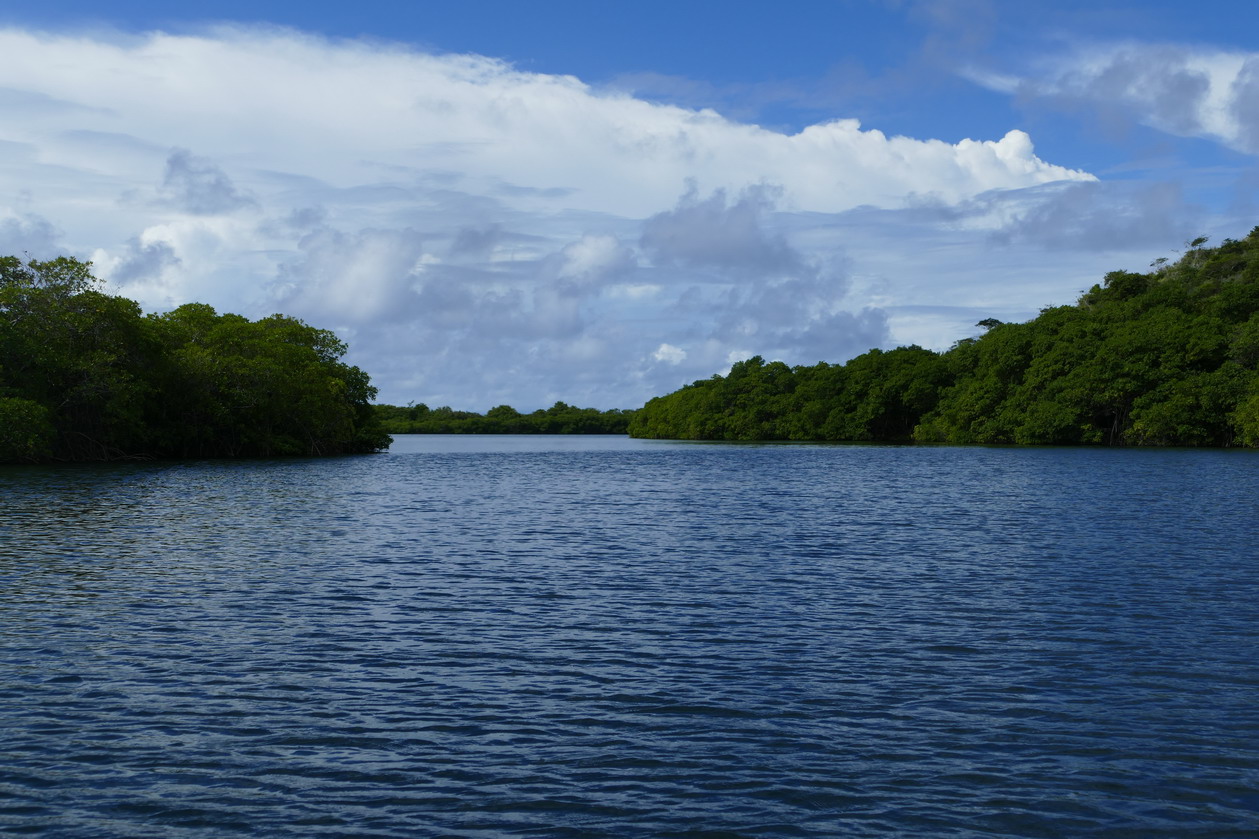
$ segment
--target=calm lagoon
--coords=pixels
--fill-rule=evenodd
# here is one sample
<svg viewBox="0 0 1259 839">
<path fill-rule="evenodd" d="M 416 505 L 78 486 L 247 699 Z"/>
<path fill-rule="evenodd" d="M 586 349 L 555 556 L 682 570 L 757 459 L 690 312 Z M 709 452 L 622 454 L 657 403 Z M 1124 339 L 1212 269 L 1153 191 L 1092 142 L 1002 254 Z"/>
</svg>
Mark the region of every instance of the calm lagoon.
<svg viewBox="0 0 1259 839">
<path fill-rule="evenodd" d="M 56 837 L 1118 837 L 1252 837 L 1259 834 L 1259 452 L 692 444 L 611 437 L 420 437 L 399 437 L 388 454 L 336 459 L 0 469 L 0 832 Z"/>
</svg>

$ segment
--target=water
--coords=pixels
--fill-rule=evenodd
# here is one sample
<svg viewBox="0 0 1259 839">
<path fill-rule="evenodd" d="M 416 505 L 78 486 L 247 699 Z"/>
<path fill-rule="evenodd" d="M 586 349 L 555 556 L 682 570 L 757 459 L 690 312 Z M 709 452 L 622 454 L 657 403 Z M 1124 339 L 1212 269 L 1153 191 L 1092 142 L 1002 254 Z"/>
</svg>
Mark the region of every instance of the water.
<svg viewBox="0 0 1259 839">
<path fill-rule="evenodd" d="M 417 438 L 399 438 L 389 454 L 342 459 L 0 469 L 0 832 L 55 837 L 1136 837 L 1255 837 L 1259 825 L 1259 452 L 701 445 L 600 438 Z"/>
</svg>

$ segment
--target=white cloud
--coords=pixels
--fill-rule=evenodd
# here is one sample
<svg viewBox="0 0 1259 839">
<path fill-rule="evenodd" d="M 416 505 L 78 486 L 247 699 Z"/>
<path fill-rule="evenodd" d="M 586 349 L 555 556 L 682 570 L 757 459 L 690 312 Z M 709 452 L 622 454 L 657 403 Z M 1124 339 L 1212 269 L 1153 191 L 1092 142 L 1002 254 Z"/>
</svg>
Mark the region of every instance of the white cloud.
<svg viewBox="0 0 1259 839">
<path fill-rule="evenodd" d="M 160 192 L 174 209 L 196 215 L 216 215 L 230 213 L 246 207 L 254 206 L 255 202 L 239 192 L 228 176 L 211 160 L 194 156 L 185 149 L 175 149 L 167 158 Z"/>
<path fill-rule="evenodd" d="M 282 306 L 310 319 L 340 327 L 356 327 L 375 322 L 404 319 L 414 315 L 418 309 L 417 289 L 421 280 L 424 252 L 422 239 L 416 231 L 367 229 L 351 234 L 327 228 L 321 228 L 301 238 L 298 245 L 302 258 L 280 265 L 280 281 L 275 287 L 277 300 Z"/>
<path fill-rule="evenodd" d="M 616 236 L 604 234 L 584 234 L 581 239 L 566 246 L 560 252 L 560 262 L 557 269 L 557 277 L 572 284 L 585 285 L 601 284 L 630 272 L 637 266 L 637 260 L 633 252 L 622 244 Z"/>
<path fill-rule="evenodd" d="M 434 170 L 455 170 L 464 182 L 495 180 L 545 191 L 534 200 L 553 204 L 544 192 L 561 186 L 564 207 L 646 216 L 674 196 L 688 177 L 706 191 L 767 181 L 784 186 L 798 209 L 834 212 L 862 204 L 898 204 L 907 192 L 936 193 L 950 200 L 983 191 L 1088 176 L 1038 160 L 1022 132 L 1012 132 L 1000 141 L 948 143 L 887 136 L 840 119 L 787 135 L 728 121 L 714 113 L 651 104 L 617 93 L 601 93 L 570 77 L 525 73 L 499 61 L 473 56 L 436 56 L 375 44 L 325 41 L 289 32 L 232 29 L 201 37 L 159 34 L 110 42 L 82 37 L 46 36 L 0 29 L 0 82 L 41 104 L 14 107 L 21 119 L 7 127 L 8 140 L 38 143 L 43 160 L 73 167 L 91 165 L 65 140 L 49 135 L 49 129 L 108 132 L 204 154 L 234 169 L 265 168 L 315 177 L 333 187 L 346 188 L 379 181 L 391 168 L 395 179 Z M 65 103 L 50 112 L 45 102 Z"/>
<path fill-rule="evenodd" d="M 886 309 L 911 281 L 887 273 L 883 298 L 867 294 L 842 256 L 859 252 L 877 263 L 873 248 L 904 249 L 894 237 L 863 234 L 851 225 L 871 208 L 930 226 L 954 225 L 961 240 L 992 248 L 989 229 L 962 230 L 975 202 L 1011 191 L 1037 203 L 1036 189 L 1058 181 L 1088 184 L 1093 176 L 1042 161 L 1024 132 L 956 143 L 886 135 L 841 118 L 786 135 L 699 110 L 650 103 L 566 77 L 523 72 L 501 61 L 470 55 L 431 55 L 398 45 L 322 39 L 284 30 L 224 28 L 198 36 L 45 35 L 12 28 L 0 30 L 0 246 L 11 251 L 63 248 L 95 258 L 103 278 L 152 309 L 194 300 L 253 316 L 283 311 L 339 331 L 388 399 L 481 408 L 507 402 L 525 410 L 553 400 L 624 407 L 722 368 L 732 352 L 780 357 L 793 363 L 843 359 L 871 346 L 916 338 L 895 332 Z M 1012 233 L 1003 247 L 1031 246 Z M 936 252 L 958 260 L 956 243 Z"/>
<path fill-rule="evenodd" d="M 1042 62 L 1028 77 L 976 71 L 969 74 L 974 81 L 992 89 L 1031 99 L 1048 99 L 1063 105 L 1086 104 L 1106 111 L 1102 117 L 1114 120 L 1117 111 L 1146 125 L 1177 136 L 1210 138 L 1236 150 L 1254 154 L 1259 152 L 1259 53 L 1159 44 L 1130 43 L 1092 46 Z"/>
<path fill-rule="evenodd" d="M 170 243 L 161 239 L 140 235 L 128 241 L 126 250 L 112 254 L 103 251 L 99 252 L 94 261 L 95 272 L 100 276 L 107 277 L 115 284 L 132 290 L 147 282 L 159 283 L 164 276 L 182 264 Z"/>
<path fill-rule="evenodd" d="M 675 208 L 653 216 L 645 222 L 640 243 L 659 264 L 746 274 L 778 273 L 795 274 L 801 269 L 800 258 L 782 236 L 766 229 L 763 223 L 764 217 L 773 207 L 777 194 L 760 185 L 746 188 L 733 203 L 728 202 L 725 190 L 718 190 L 706 199 L 699 199 L 693 182 Z"/>
<path fill-rule="evenodd" d="M 686 359 L 687 355 L 685 350 L 667 343 L 662 343 L 651 356 L 656 361 L 673 365 L 677 365 Z"/>
<path fill-rule="evenodd" d="M 51 222 L 35 214 L 0 210 L 0 255 L 13 255 L 28 256 L 38 259 L 46 259 L 56 255 L 60 234 Z"/>
</svg>

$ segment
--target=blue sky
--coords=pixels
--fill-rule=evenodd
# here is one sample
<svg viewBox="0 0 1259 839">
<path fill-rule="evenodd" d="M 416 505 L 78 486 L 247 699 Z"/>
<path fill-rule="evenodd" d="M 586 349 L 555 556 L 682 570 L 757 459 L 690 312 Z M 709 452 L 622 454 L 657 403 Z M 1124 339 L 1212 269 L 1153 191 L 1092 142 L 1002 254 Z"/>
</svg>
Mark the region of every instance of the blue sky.
<svg viewBox="0 0 1259 839">
<path fill-rule="evenodd" d="M 626 408 L 755 353 L 796 364 L 843 360 L 871 347 L 915 343 L 943 350 L 985 318 L 1028 319 L 1044 306 L 1070 302 L 1109 269 L 1140 269 L 1198 235 L 1244 236 L 1259 220 L 1259 14 L 1250 3 L 870 1 L 766 3 L 283 3 L 7 2 L 0 23 L 0 252 L 69 253 L 92 259 L 111 288 L 159 311 L 194 299 L 254 317 L 281 310 L 342 334 L 387 401 L 483 409 L 505 402 L 527 410 L 557 401 Z"/>
</svg>

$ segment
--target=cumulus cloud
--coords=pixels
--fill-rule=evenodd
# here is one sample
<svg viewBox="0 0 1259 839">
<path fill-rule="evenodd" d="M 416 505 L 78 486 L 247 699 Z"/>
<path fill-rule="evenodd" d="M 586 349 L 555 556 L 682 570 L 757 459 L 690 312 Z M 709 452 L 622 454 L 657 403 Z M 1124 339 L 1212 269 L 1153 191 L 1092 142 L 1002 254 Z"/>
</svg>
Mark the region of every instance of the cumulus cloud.
<svg viewBox="0 0 1259 839">
<path fill-rule="evenodd" d="M 280 265 L 275 293 L 277 303 L 305 317 L 347 327 L 358 327 L 380 319 L 386 321 L 406 318 L 414 313 L 418 304 L 417 288 L 423 268 L 423 243 L 417 232 L 409 229 L 397 230 L 365 229 L 352 234 L 328 228 L 321 228 L 301 238 L 298 244 L 300 259 Z"/>
<path fill-rule="evenodd" d="M 336 185 L 363 183 L 367 172 L 380 176 L 380 166 L 457 170 L 463 178 L 540 190 L 530 196 L 543 202 L 563 200 L 567 206 L 632 215 L 651 213 L 689 177 L 705 189 L 740 188 L 752 181 L 783 184 L 800 208 L 833 211 L 866 203 L 900 202 L 907 189 L 955 198 L 989 189 L 1088 176 L 1039 160 L 1019 131 L 997 141 L 950 143 L 882 135 L 851 120 L 832 120 L 790 136 L 727 120 L 714 113 L 652 104 L 621 94 L 601 93 L 571 77 L 526 73 L 500 61 L 474 56 L 433 56 L 398 47 L 352 42 L 332 43 L 291 32 L 228 29 L 207 37 L 158 34 L 116 42 L 0 29 L 0 82 L 34 97 L 81 105 L 86 110 L 72 111 L 80 129 L 109 131 L 124 123 L 131 133 L 289 172 L 313 173 Z M 187 173 L 219 200 L 225 197 L 214 171 L 179 156 L 170 164 L 176 182 Z"/>
<path fill-rule="evenodd" d="M 177 210 L 197 215 L 213 215 L 227 213 L 255 204 L 251 199 L 241 194 L 227 175 L 219 166 L 209 159 L 193 156 L 188 150 L 178 149 L 172 152 L 167 159 L 160 192 Z"/>
<path fill-rule="evenodd" d="M 851 311 L 852 301 L 846 301 L 846 287 L 840 277 L 819 272 L 806 274 L 780 281 L 766 281 L 731 289 L 710 336 L 726 346 L 754 347 L 755 353 L 797 364 L 848 358 L 873 347 L 886 345 L 890 338 L 886 313 L 880 307 L 866 306 Z"/>
<path fill-rule="evenodd" d="M 5 213 L 0 207 L 0 255 L 15 255 L 28 256 L 38 259 L 46 259 L 55 256 L 59 246 L 59 234 L 56 228 L 46 219 L 31 213 Z"/>
<path fill-rule="evenodd" d="M 692 186 L 673 208 L 645 220 L 640 243 L 658 268 L 692 284 L 677 297 L 677 305 L 691 323 L 690 341 L 702 345 L 754 347 L 757 353 L 801 364 L 831 358 L 844 358 L 888 340 L 886 317 L 875 307 L 865 306 L 854 312 L 843 264 L 831 255 L 808 255 L 791 243 L 785 233 L 774 226 L 772 210 L 782 191 L 762 185 L 748 187 L 733 201 L 721 189 L 702 199 Z M 659 348 L 653 357 L 662 361 Z"/>
<path fill-rule="evenodd" d="M 641 246 L 660 264 L 715 269 L 754 274 L 782 272 L 797 273 L 801 267 L 799 257 L 787 244 L 784 238 L 765 229 L 761 221 L 781 191 L 760 185 L 746 188 L 733 203 L 728 201 L 725 190 L 718 189 L 707 199 L 700 199 L 693 183 L 674 209 L 657 214 L 646 221 L 640 241 Z"/>
<path fill-rule="evenodd" d="M 637 259 L 632 250 L 624 246 L 615 235 L 587 233 L 579 240 L 565 246 L 560 253 L 556 271 L 557 279 L 567 287 L 572 288 L 599 286 L 626 275 L 636 267 Z"/>
<path fill-rule="evenodd" d="M 921 222 L 941 226 L 994 193 L 1026 195 L 1029 230 L 1046 184 L 1092 182 L 1092 175 L 1042 160 L 1023 131 L 957 143 L 888 135 L 849 119 L 830 119 L 794 133 L 779 133 L 700 109 L 657 104 L 569 77 L 525 72 L 503 61 L 472 55 L 433 55 L 400 45 L 323 39 L 289 30 L 226 28 L 199 35 L 67 36 L 0 28 L 1 183 L 28 196 L 18 201 L 0 193 L 0 244 L 12 251 L 62 248 L 97 259 L 102 275 L 152 309 L 198 300 L 255 317 L 281 310 L 340 332 L 387 399 L 484 408 L 504 401 L 524 409 L 557 400 L 629 407 L 662 390 L 723 369 L 732 353 L 761 354 L 798 363 L 842 359 L 873 346 L 917 339 L 891 316 L 894 293 L 871 292 L 909 282 L 889 269 L 870 281 L 881 254 L 865 245 L 878 240 L 889 254 L 904 244 L 864 234 L 853 222 L 873 211 L 921 219 L 924 205 L 960 213 Z M 867 268 L 855 271 L 842 257 L 859 253 Z M 959 233 L 982 244 L 990 229 Z M 1031 246 L 1012 232 L 1007 248 Z"/>
<path fill-rule="evenodd" d="M 672 365 L 676 365 L 685 360 L 687 354 L 685 350 L 667 343 L 661 343 L 659 347 L 652 353 L 652 358 L 657 361 L 667 363 Z"/>
<path fill-rule="evenodd" d="M 495 248 L 505 239 L 501 224 L 491 224 L 483 227 L 465 227 L 459 230 L 450 246 L 449 252 L 452 257 L 485 258 L 491 255 Z"/>
<path fill-rule="evenodd" d="M 1259 55 L 1250 55 L 1232 81 L 1230 92 L 1231 96 L 1230 115 L 1237 128 L 1238 142 L 1240 147 L 1252 152 L 1259 151 Z"/>
<path fill-rule="evenodd" d="M 150 280 L 160 276 L 168 269 L 178 267 L 181 261 L 169 243 L 162 241 L 144 243 L 138 238 L 134 238 L 127 243 L 127 252 L 107 273 L 107 279 L 124 286 L 137 281 Z"/>
<path fill-rule="evenodd" d="M 1135 184 L 1119 182 L 1110 184 L 1068 184 L 1043 187 L 1018 196 L 990 195 L 969 205 L 979 215 L 995 215 L 1003 218 L 999 227 L 991 233 L 993 241 L 1007 245 L 1017 242 L 1030 242 L 1052 250 L 1081 249 L 1102 251 L 1144 245 L 1157 249 L 1192 236 L 1194 228 L 1202 223 L 1202 212 L 1186 201 L 1179 186 L 1173 183 Z"/>
</svg>

